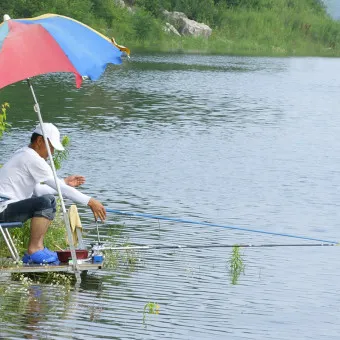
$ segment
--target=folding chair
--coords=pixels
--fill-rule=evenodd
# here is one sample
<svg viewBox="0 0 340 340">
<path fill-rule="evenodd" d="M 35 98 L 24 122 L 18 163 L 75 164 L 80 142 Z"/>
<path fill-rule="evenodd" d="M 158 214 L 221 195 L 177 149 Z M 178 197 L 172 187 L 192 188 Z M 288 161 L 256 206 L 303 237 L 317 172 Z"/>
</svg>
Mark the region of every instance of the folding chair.
<svg viewBox="0 0 340 340">
<path fill-rule="evenodd" d="M 19 254 L 11 236 L 8 230 L 10 228 L 20 227 L 24 224 L 21 222 L 11 222 L 1 223 L 0 221 L 0 230 L 6 244 L 9 250 L 14 261 L 18 262 L 20 259 Z M 79 242 L 79 249 L 84 249 L 84 244 L 82 236 L 82 227 L 77 208 L 74 204 L 71 209 L 70 207 L 69 213 L 70 223 L 72 228 L 74 241 Z M 7 198 L 0 196 L 0 201 Z"/>
<path fill-rule="evenodd" d="M 12 238 L 9 233 L 8 228 L 21 227 L 23 223 L 19 222 L 10 222 L 8 223 L 0 223 L 0 230 L 7 246 L 9 250 L 14 261 L 18 262 L 20 258 L 19 259 L 19 255 Z"/>
</svg>

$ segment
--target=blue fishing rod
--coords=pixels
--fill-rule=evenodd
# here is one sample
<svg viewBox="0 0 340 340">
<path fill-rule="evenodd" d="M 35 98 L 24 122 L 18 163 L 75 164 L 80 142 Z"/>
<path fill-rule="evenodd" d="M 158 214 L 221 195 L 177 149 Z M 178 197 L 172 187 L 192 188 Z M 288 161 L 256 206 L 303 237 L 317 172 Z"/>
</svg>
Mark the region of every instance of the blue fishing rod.
<svg viewBox="0 0 340 340">
<path fill-rule="evenodd" d="M 338 241 L 320 239 L 284 233 L 280 233 L 267 231 L 264 230 L 252 229 L 234 226 L 217 224 L 212 223 L 189 220 L 177 218 L 167 217 L 159 215 L 122 211 L 108 208 L 107 207 L 106 211 L 115 214 L 128 216 L 145 218 L 152 219 L 169 221 L 181 223 L 199 225 L 211 227 L 215 227 L 234 230 L 250 232 L 269 235 L 276 236 L 286 237 L 311 241 L 322 242 L 317 244 L 274 244 L 252 245 L 250 244 L 238 245 L 236 246 L 243 247 L 263 247 L 286 246 L 321 246 L 330 245 L 332 246 L 339 245 Z M 154 249 L 158 249 L 183 248 L 193 248 L 204 247 L 202 246 L 135 246 L 140 248 L 138 249 Z M 205 247 L 232 247 L 236 245 L 208 245 Z M 130 247 L 117 247 L 114 249 L 125 249 Z"/>
</svg>

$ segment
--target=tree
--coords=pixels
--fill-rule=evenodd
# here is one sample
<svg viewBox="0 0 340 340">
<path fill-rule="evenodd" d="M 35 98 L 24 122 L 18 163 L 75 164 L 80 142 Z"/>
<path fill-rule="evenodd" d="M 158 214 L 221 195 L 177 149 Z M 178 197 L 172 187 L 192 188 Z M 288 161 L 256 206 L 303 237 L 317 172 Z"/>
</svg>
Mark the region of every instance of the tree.
<svg viewBox="0 0 340 340">
<path fill-rule="evenodd" d="M 169 0 L 136 0 L 136 5 L 151 13 L 156 17 L 160 16 L 161 15 L 163 10 L 165 9 L 169 9 L 171 6 L 171 1 Z"/>
</svg>

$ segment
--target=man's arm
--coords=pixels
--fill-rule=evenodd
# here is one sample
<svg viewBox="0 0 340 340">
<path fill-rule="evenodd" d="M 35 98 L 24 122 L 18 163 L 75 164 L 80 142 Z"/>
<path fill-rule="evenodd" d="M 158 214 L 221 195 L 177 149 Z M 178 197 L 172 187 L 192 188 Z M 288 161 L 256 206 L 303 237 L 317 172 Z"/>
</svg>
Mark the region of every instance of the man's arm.
<svg viewBox="0 0 340 340">
<path fill-rule="evenodd" d="M 48 185 L 39 183 L 35 187 L 33 196 L 40 196 L 48 194 L 56 195 L 57 191 L 52 188 Z M 80 175 L 72 175 L 65 178 L 64 177 L 64 182 L 68 185 L 72 187 L 77 187 L 85 183 L 85 177 Z"/>
<path fill-rule="evenodd" d="M 106 211 L 104 206 L 100 202 L 93 198 L 80 192 L 80 191 L 68 185 L 62 180 L 58 179 L 61 191 L 64 196 L 74 202 L 81 204 L 86 205 L 90 207 L 96 219 L 99 217 L 103 222 L 106 217 Z M 49 178 L 51 179 L 45 180 L 46 185 L 55 190 L 57 190 L 55 182 L 53 178 Z"/>
<path fill-rule="evenodd" d="M 104 206 L 98 201 L 91 197 L 91 198 L 88 203 L 88 205 L 91 209 L 93 213 L 96 220 L 98 219 L 98 216 L 103 222 L 106 218 L 106 211 Z"/>
</svg>

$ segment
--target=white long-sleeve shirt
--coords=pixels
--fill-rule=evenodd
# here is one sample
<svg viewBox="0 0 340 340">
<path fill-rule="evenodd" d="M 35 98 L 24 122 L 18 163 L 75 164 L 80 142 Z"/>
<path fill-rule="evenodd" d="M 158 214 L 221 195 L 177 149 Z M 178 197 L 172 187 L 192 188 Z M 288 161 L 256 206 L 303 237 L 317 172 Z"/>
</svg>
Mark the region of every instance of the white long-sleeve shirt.
<svg viewBox="0 0 340 340">
<path fill-rule="evenodd" d="M 51 168 L 45 160 L 34 150 L 28 147 L 25 147 L 15 152 L 11 159 L 0 169 L 0 197 L 5 197 L 9 199 L 6 201 L 0 201 L 0 212 L 6 209 L 7 205 L 11 203 L 32 197 L 35 190 L 37 194 L 41 195 L 41 188 L 39 189 L 40 183 L 44 183 L 51 188 L 56 190 L 56 186 Z M 81 193 L 76 189 L 67 185 L 64 181 L 59 179 L 60 188 L 63 196 L 77 203 L 87 205 L 91 197 Z"/>
<path fill-rule="evenodd" d="M 58 178 L 58 182 L 60 186 L 63 196 L 75 202 L 80 204 L 87 205 L 90 197 L 82 193 L 73 187 L 67 185 L 63 179 Z M 40 196 L 48 194 L 57 195 L 57 188 L 55 182 L 54 177 L 45 180 L 43 183 L 39 183 L 35 186 L 33 194 L 35 196 Z"/>
</svg>

